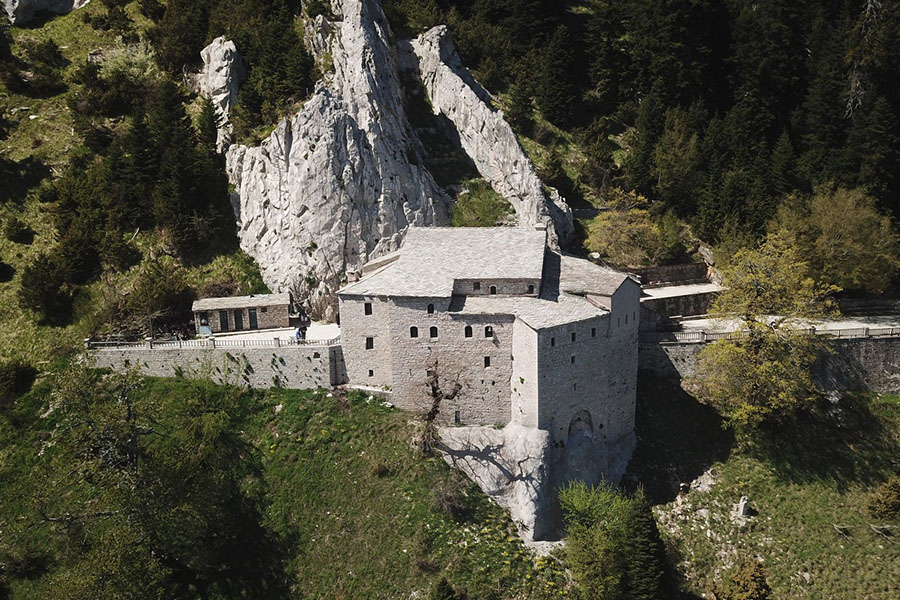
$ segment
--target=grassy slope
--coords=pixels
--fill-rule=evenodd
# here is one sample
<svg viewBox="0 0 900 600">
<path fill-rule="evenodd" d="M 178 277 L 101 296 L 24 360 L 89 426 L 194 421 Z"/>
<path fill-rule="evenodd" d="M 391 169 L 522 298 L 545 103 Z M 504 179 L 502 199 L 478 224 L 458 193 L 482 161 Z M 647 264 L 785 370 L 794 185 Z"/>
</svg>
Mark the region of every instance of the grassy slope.
<svg viewBox="0 0 900 600">
<path fill-rule="evenodd" d="M 314 598 L 406 598 L 416 590 L 426 596 L 434 582 L 444 576 L 476 598 L 542 598 L 563 595 L 564 577 L 553 561 L 539 560 L 536 564 L 515 536 L 512 524 L 504 512 L 469 485 L 463 485 L 467 510 L 464 519 L 458 523 L 436 508 L 434 490 L 461 477 L 438 459 L 421 458 L 409 445 L 415 430 L 409 415 L 388 409 L 362 395 L 333 396 L 325 391 L 274 390 L 251 393 L 256 407 L 243 429 L 261 457 L 267 492 L 266 525 L 287 541 L 288 567 L 295 582 L 292 596 Z M 43 465 L 37 453 L 53 419 L 28 416 L 44 412 L 49 398 L 49 385 L 41 385 L 18 402 L 19 427 L 16 431 L 0 416 L 0 485 L 9 498 L 29 498 L 31 489 L 40 485 Z M 12 523 L 38 519 L 26 501 L 0 503 L 0 531 Z M 184 379 L 150 380 L 141 393 L 156 395 L 161 400 L 179 393 Z M 12 584 L 13 598 L 30 598 L 41 589 L 40 574 L 33 581 L 18 579 Z"/>
<path fill-rule="evenodd" d="M 839 412 L 807 418 L 795 428 L 785 427 L 776 441 L 762 444 L 756 450 L 736 449 L 730 436 L 721 430 L 719 418 L 671 383 L 645 378 L 640 385 L 638 430 L 642 441 L 630 470 L 644 482 L 658 503 L 656 514 L 688 590 L 698 594 L 712 590 L 714 581 L 739 557 L 763 557 L 775 598 L 863 598 L 888 600 L 900 597 L 900 542 L 884 539 L 871 532 L 865 506 L 870 489 L 895 471 L 900 450 L 900 403 L 896 396 L 859 396 L 842 399 Z M 691 481 L 709 467 L 716 471 L 715 484 L 707 491 L 695 490 L 676 499 L 677 481 Z M 733 523 L 729 514 L 743 495 L 760 514 L 743 525 Z M 834 531 L 832 524 L 851 525 L 851 535 L 846 540 Z"/>
</svg>

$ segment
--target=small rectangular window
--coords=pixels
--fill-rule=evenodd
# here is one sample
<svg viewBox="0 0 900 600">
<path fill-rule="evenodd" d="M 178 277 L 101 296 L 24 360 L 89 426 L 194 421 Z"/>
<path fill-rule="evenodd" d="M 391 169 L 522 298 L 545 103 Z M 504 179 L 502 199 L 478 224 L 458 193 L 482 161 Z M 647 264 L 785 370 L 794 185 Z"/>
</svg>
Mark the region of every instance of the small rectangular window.
<svg viewBox="0 0 900 600">
<path fill-rule="evenodd" d="M 259 309 L 261 313 L 267 313 L 267 307 L 263 306 L 264 307 L 260 307 L 260 309 Z"/>
<path fill-rule="evenodd" d="M 577 391 L 577 383 L 573 383 L 573 391 Z"/>
<path fill-rule="evenodd" d="M 491 365 L 491 357 L 489 356 L 485 356 L 484 359 L 484 367 L 490 367 Z"/>
<path fill-rule="evenodd" d="M 480 291 L 481 287 L 481 283 L 479 282 L 473 282 L 473 290 L 476 291 Z"/>
<path fill-rule="evenodd" d="M 596 328 L 591 328 L 591 336 L 592 338 L 596 337 Z"/>
<path fill-rule="evenodd" d="M 364 304 L 364 314 L 367 315 L 372 315 L 373 310 L 372 307 L 372 303 L 368 302 Z"/>
<path fill-rule="evenodd" d="M 571 341 L 574 342 L 576 341 L 576 334 L 577 333 L 573 332 L 571 334 Z"/>
<path fill-rule="evenodd" d="M 628 322 L 628 316 L 626 313 L 625 318 L 625 323 L 627 326 Z"/>
<path fill-rule="evenodd" d="M 372 337 L 366 337 L 365 346 L 366 349 L 373 349 L 374 347 L 374 338 Z"/>
<path fill-rule="evenodd" d="M 551 347 L 555 347 L 555 337 L 551 337 L 550 339 L 550 343 Z"/>
<path fill-rule="evenodd" d="M 454 420 L 455 424 L 460 424 L 461 422 L 461 418 L 459 409 L 454 412 Z"/>
<path fill-rule="evenodd" d="M 370 370 L 372 369 L 368 370 L 368 375 L 369 377 L 373 377 L 374 375 L 374 370 Z"/>
<path fill-rule="evenodd" d="M 570 364 L 575 364 L 576 359 L 575 355 L 572 355 L 570 358 Z"/>
</svg>

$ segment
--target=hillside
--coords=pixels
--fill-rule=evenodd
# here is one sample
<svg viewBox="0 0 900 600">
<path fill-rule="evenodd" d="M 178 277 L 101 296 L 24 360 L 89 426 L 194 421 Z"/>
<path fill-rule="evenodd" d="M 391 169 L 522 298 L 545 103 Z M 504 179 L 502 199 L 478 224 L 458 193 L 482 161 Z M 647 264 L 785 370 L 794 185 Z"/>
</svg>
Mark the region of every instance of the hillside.
<svg viewBox="0 0 900 600">
<path fill-rule="evenodd" d="M 249 392 L 175 379 L 146 381 L 131 397 L 135 407 L 166 406 L 150 417 L 165 434 L 149 446 L 143 472 L 154 478 L 155 451 L 180 442 L 179 424 L 186 418 L 226 420 L 240 436 L 226 443 L 243 445 L 243 457 L 217 459 L 213 468 L 226 478 L 243 463 L 254 466 L 240 478 L 245 502 L 256 501 L 259 512 L 235 522 L 223 517 L 220 523 L 202 524 L 214 514 L 194 514 L 187 521 L 171 512 L 169 526 L 212 527 L 229 536 L 229 526 L 257 532 L 258 543 L 247 537 L 234 560 L 247 561 L 251 572 L 230 574 L 246 590 L 271 589 L 272 597 L 345 598 L 405 598 L 418 591 L 424 598 L 442 577 L 476 598 L 551 598 L 561 593 L 566 581 L 554 559 L 534 559 L 521 544 L 508 517 L 439 459 L 421 457 L 410 445 L 416 429 L 407 415 L 383 407 L 367 396 L 280 390 Z M 110 572 L 111 582 L 92 581 L 97 558 L 88 547 L 69 546 L 65 527 L 41 518 L 41 511 L 55 511 L 61 504 L 46 498 L 66 476 L 67 467 L 56 462 L 66 438 L 53 428 L 65 419 L 61 412 L 39 419 L 58 398 L 50 395 L 53 386 L 46 380 L 18 401 L 14 411 L 0 421 L 0 479 L 6 500 L 0 507 L 0 525 L 4 534 L 0 544 L 0 589 L 14 598 L 62 598 L 53 588 L 67 581 L 74 598 L 80 589 L 112 589 L 154 576 L 155 585 L 175 591 L 179 587 L 171 572 L 148 573 L 152 565 L 129 564 L 128 560 L 149 561 L 149 548 L 139 541 L 134 556 L 119 559 L 120 572 Z M 119 523 L 87 519 L 80 523 L 84 542 L 100 541 L 113 525 L 126 538 L 131 533 Z M 127 504 L 127 495 L 97 482 L 91 493 L 100 508 Z M 205 583 L 216 598 L 226 589 L 218 574 Z M 179 396 L 194 406 L 187 415 L 168 400 Z M 77 515 L 78 495 L 71 496 L 69 508 Z M 200 539 L 177 542 L 182 545 L 205 544 Z M 222 489 L 218 483 L 207 492 Z"/>
</svg>

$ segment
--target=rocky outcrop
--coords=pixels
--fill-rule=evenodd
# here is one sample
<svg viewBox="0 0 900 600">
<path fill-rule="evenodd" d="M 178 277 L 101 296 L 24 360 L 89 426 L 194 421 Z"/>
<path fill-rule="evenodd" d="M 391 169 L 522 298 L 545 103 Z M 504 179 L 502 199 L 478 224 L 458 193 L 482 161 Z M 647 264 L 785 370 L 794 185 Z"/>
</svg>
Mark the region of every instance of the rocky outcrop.
<svg viewBox="0 0 900 600">
<path fill-rule="evenodd" d="M 493 187 L 514 206 L 518 225 L 531 226 L 539 223 L 552 224 L 561 241 L 567 241 L 572 236 L 573 228 L 571 212 L 568 207 L 558 196 L 552 201 L 546 195 L 532 163 L 526 155 L 502 112 L 492 106 L 490 94 L 474 79 L 459 57 L 446 26 L 437 26 L 404 45 L 410 54 L 408 65 L 417 70 L 435 113 L 444 115 L 454 126 L 463 150 L 471 158 L 479 172 Z"/>
<path fill-rule="evenodd" d="M 38 12 L 46 12 L 60 14 L 65 14 L 75 9 L 80 8 L 88 4 L 89 0 L 2 0 L 3 8 L 12 24 L 19 25 L 23 25 L 31 21 Z"/>
<path fill-rule="evenodd" d="M 184 74 L 185 85 L 192 91 L 210 99 L 216 114 L 218 134 L 217 141 L 217 151 L 222 152 L 230 142 L 232 130 L 229 120 L 230 111 L 236 103 L 240 85 L 246 77 L 246 70 L 242 59 L 234 43 L 222 36 L 215 39 L 201 51 L 202 67 L 196 72 L 186 70 Z"/>
<path fill-rule="evenodd" d="M 232 201 L 237 219 L 241 247 L 258 261 L 266 284 L 275 291 L 293 287 L 297 298 L 305 298 L 315 317 L 335 318 L 334 296 L 346 271 L 358 268 L 369 259 L 397 248 L 407 227 L 447 224 L 449 200 L 423 166 L 423 151 L 405 116 L 395 56 L 388 25 L 377 0 L 344 0 L 332 7 L 337 15 L 331 46 L 334 70 L 328 85 L 321 81 L 298 114 L 279 123 L 271 135 L 258 147 L 232 146 L 225 157 L 234 192 Z"/>
<path fill-rule="evenodd" d="M 549 432 L 508 423 L 502 430 L 489 427 L 448 427 L 440 429 L 441 449 L 446 462 L 464 473 L 488 495 L 509 512 L 523 539 L 530 542 L 556 536 L 555 519 L 549 518 L 548 512 L 552 511 L 553 501 L 548 468 L 550 444 Z"/>
<path fill-rule="evenodd" d="M 335 293 L 348 270 L 356 271 L 367 261 L 397 248 L 408 226 L 446 225 L 449 220 L 449 199 L 425 167 L 425 150 L 405 114 L 403 80 L 411 69 L 423 82 L 435 111 L 445 115 L 461 145 L 484 178 L 514 206 L 520 227 L 552 222 L 551 239 L 567 240 L 572 231 L 571 213 L 560 198 L 550 199 L 502 113 L 491 106 L 489 94 L 476 82 L 461 63 L 445 27 L 435 28 L 413 41 L 394 46 L 379 0 L 332 0 L 333 20 L 320 15 L 306 23 L 307 41 L 322 66 L 331 67 L 297 115 L 278 124 L 272 134 L 257 147 L 233 146 L 227 150 L 226 163 L 234 190 L 232 197 L 242 248 L 258 261 L 265 281 L 274 290 L 293 289 L 296 298 L 304 298 L 315 317 L 332 318 L 336 315 Z M 221 84 L 222 97 L 234 87 Z"/>
</svg>

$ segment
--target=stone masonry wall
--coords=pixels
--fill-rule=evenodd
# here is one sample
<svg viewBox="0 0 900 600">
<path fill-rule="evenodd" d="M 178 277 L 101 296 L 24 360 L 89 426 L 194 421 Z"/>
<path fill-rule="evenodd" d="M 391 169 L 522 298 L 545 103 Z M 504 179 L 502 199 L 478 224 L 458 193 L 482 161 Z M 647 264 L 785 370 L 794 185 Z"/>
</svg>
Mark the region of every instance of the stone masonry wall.
<svg viewBox="0 0 900 600">
<path fill-rule="evenodd" d="M 900 338 L 861 338 L 830 340 L 833 353 L 824 355 L 814 367 L 814 380 L 824 391 L 870 390 L 883 393 L 900 393 Z M 695 373 L 699 354 L 706 344 L 699 343 L 667 344 L 648 344 L 640 344 L 639 361 L 640 370 L 663 377 L 678 378 L 692 377 Z"/>
<path fill-rule="evenodd" d="M 526 427 L 537 428 L 539 423 L 539 415 L 538 400 L 539 396 L 538 333 L 522 321 L 517 319 L 513 326 L 513 358 L 511 384 L 511 422 Z"/>
<path fill-rule="evenodd" d="M 458 374 L 462 389 L 455 400 L 443 403 L 440 418 L 444 423 L 458 419 L 460 423 L 488 425 L 510 421 L 510 382 L 512 367 L 513 316 L 509 315 L 473 315 L 447 312 L 450 299 L 395 299 L 390 311 L 391 327 L 393 401 L 402 408 L 419 412 L 427 410 L 431 402 L 427 386 L 428 370 L 437 358 L 443 390 L 448 392 Z M 437 327 L 438 338 L 430 338 L 430 327 Z M 472 338 L 465 337 L 465 326 L 472 326 Z M 435 304 L 435 312 L 429 315 L 426 309 L 429 303 Z M 418 337 L 411 338 L 410 327 L 417 327 Z M 493 328 L 490 336 L 485 335 L 485 327 Z M 490 366 L 485 366 L 485 357 L 490 357 Z"/>
<path fill-rule="evenodd" d="M 340 346 L 299 346 L 247 348 L 111 349 L 95 350 L 91 355 L 97 368 L 109 368 L 116 371 L 136 368 L 146 375 L 164 377 L 180 376 L 210 379 L 218 383 L 250 386 L 256 388 L 281 387 L 293 389 L 329 388 L 346 381 L 343 371 L 343 360 Z"/>
<path fill-rule="evenodd" d="M 386 298 L 372 297 L 354 297 L 340 296 L 340 303 L 342 343 L 348 378 L 352 384 L 386 388 L 392 386 L 391 369 L 390 301 Z M 371 304 L 372 315 L 365 315 L 365 304 Z M 372 348 L 366 348 L 366 338 L 372 338 Z"/>
<path fill-rule="evenodd" d="M 610 314 L 592 319 L 540 331 L 538 336 L 540 387 L 539 427 L 550 431 L 552 441 L 565 441 L 574 418 L 583 411 L 589 412 L 593 434 L 611 441 L 631 432 L 633 428 L 635 392 L 634 375 L 637 363 L 636 332 L 637 323 L 632 320 L 626 325 L 617 326 Z"/>
<path fill-rule="evenodd" d="M 496 287 L 496 291 L 497 295 L 535 296 L 539 295 L 541 281 L 538 279 L 502 279 L 498 280 L 486 279 L 456 279 L 454 282 L 453 295 L 465 295 L 490 295 L 490 290 L 492 286 Z M 478 282 L 481 285 L 479 290 L 474 290 L 474 283 Z M 529 286 L 532 286 L 533 291 L 529 292 Z"/>
</svg>

